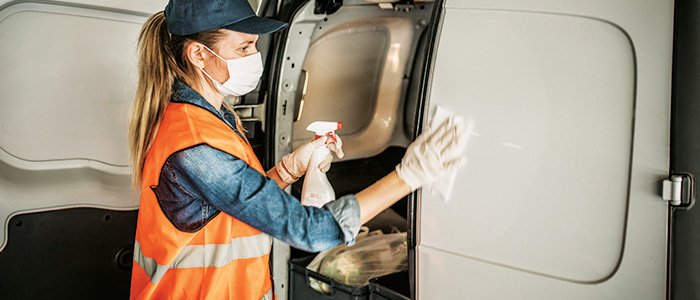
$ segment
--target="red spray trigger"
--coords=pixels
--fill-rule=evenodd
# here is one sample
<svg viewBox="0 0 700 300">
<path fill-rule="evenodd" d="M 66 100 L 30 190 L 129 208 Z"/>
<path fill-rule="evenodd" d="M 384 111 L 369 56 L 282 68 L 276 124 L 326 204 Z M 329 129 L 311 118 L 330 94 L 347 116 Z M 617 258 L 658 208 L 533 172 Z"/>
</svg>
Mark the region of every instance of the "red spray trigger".
<svg viewBox="0 0 700 300">
<path fill-rule="evenodd" d="M 342 129 L 343 126 L 341 122 L 331 122 L 317 121 L 310 124 L 306 129 L 315 133 L 314 140 L 322 137 L 323 136 L 328 135 L 334 141 L 332 142 L 337 142 L 335 131 Z M 328 141 L 325 142 L 328 143 Z"/>
</svg>

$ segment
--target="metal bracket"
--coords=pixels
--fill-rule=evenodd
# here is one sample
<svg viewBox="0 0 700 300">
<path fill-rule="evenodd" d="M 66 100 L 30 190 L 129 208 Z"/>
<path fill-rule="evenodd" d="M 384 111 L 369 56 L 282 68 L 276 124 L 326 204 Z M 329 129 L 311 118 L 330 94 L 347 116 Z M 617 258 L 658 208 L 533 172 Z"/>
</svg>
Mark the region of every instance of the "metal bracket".
<svg viewBox="0 0 700 300">
<path fill-rule="evenodd" d="M 334 13 L 342 6 L 343 2 L 343 0 L 315 0 L 314 14 L 323 14 L 330 15 Z"/>
<path fill-rule="evenodd" d="M 394 10 L 397 11 L 409 12 L 415 8 L 414 0 L 399 0 L 398 2 L 394 4 Z"/>
<path fill-rule="evenodd" d="M 663 181 L 662 192 L 662 198 L 675 208 L 684 209 L 689 209 L 693 207 L 695 203 L 695 183 L 693 174 L 689 173 L 674 173 L 669 176 L 669 178 Z"/>
<path fill-rule="evenodd" d="M 392 10 L 396 11 L 409 12 L 415 8 L 415 5 L 414 0 L 399 0 L 395 2 L 393 1 L 380 1 L 378 4 L 381 9 Z"/>
</svg>

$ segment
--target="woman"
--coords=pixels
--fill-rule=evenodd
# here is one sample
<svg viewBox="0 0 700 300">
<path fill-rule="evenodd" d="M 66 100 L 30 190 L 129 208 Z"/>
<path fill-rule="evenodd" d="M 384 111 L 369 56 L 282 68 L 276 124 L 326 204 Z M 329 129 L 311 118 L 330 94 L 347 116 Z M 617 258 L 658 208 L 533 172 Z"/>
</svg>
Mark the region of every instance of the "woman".
<svg viewBox="0 0 700 300">
<path fill-rule="evenodd" d="M 412 191 L 434 180 L 459 163 L 463 147 L 458 140 L 463 126 L 448 122 L 420 136 L 408 149 L 405 157 L 395 171 L 356 195 L 346 195 L 320 208 L 306 207 L 282 190 L 304 174 L 314 148 L 330 146 L 341 157 L 341 147 L 325 137 L 306 144 L 286 156 L 269 171 L 264 171 L 243 134 L 243 130 L 234 111 L 223 102 L 224 96 L 240 96 L 250 91 L 257 85 L 262 69 L 260 54 L 254 46 L 259 34 L 270 33 L 287 27 L 284 22 L 256 17 L 246 0 L 216 1 L 185 1 L 171 0 L 164 11 L 152 15 L 143 26 L 139 40 L 139 79 L 130 128 L 130 144 L 135 184 L 140 190 L 140 206 L 137 227 L 132 276 L 131 298 L 272 299 L 269 259 L 272 236 L 301 249 L 314 252 L 328 249 L 341 244 L 352 245 L 360 226 Z M 331 157 L 319 167 L 327 170 Z"/>
</svg>

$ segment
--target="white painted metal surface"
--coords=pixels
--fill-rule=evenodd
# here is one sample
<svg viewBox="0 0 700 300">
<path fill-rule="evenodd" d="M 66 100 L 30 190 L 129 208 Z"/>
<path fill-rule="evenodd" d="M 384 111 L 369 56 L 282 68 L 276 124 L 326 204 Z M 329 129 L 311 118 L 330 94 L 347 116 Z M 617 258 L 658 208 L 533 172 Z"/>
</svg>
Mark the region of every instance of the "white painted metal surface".
<svg viewBox="0 0 700 300">
<path fill-rule="evenodd" d="M 455 203 L 423 202 L 431 213 L 423 216 L 422 229 L 431 233 L 421 237 L 424 244 L 497 263 L 574 281 L 592 282 L 603 279 L 614 270 L 620 257 L 623 238 L 631 150 L 634 91 L 634 61 L 632 48 L 623 32 L 609 24 L 590 19 L 516 12 L 461 11 L 447 13 L 445 28 L 464 27 L 460 32 L 444 30 L 434 80 L 433 103 L 440 103 L 474 121 L 475 131 L 468 150 L 469 166 L 459 173 Z M 452 44 L 464 36 L 475 41 L 462 47 Z M 439 71 L 447 69 L 464 70 L 461 77 Z M 469 239 L 454 239 L 456 232 L 451 228 L 465 228 L 458 233 Z M 459 62 L 442 58 L 459 57 Z M 452 93 L 460 90 L 465 92 L 462 96 Z M 453 22 L 458 17 L 460 25 Z"/>
<path fill-rule="evenodd" d="M 118 11 L 122 13 L 133 14 L 147 16 L 161 10 L 163 10 L 168 1 L 166 0 L 147 1 L 135 0 L 67 0 L 65 1 L 38 1 L 34 2 L 41 2 L 58 6 L 67 7 L 78 7 L 87 8 L 104 11 Z M 0 9 L 4 9 L 5 6 L 14 5 L 24 2 L 32 3 L 31 1 L 0 0 Z M 257 0 L 250 0 L 251 5 Z"/>
<path fill-rule="evenodd" d="M 414 51 L 419 35 L 427 23 L 432 5 L 423 5 L 423 9 L 416 9 L 408 13 L 382 9 L 373 4 L 345 6 L 331 16 L 313 15 L 314 4 L 310 2 L 299 11 L 290 26 L 288 40 L 285 51 L 278 96 L 280 100 L 278 107 L 287 103 L 286 111 L 283 107 L 280 117 L 286 118 L 285 114 L 294 114 L 295 101 L 300 101 L 306 83 L 303 105 L 296 103 L 301 109 L 300 118 L 293 123 L 292 148 L 296 148 L 313 137 L 304 128 L 313 121 L 319 120 L 344 122 L 344 128 L 339 132 L 344 142 L 345 160 L 370 157 L 383 151 L 390 146 L 406 146 L 409 142 L 403 126 L 404 110 L 403 104 L 404 92 L 408 79 L 403 77 L 410 69 Z M 300 80 L 302 69 L 307 71 L 307 81 Z M 288 140 L 277 139 L 282 147 Z"/>
<path fill-rule="evenodd" d="M 0 112 L 4 130 L 0 134 L 0 148 L 18 159 L 33 162 L 74 159 L 95 161 L 110 165 L 127 167 L 129 155 L 126 151 L 126 125 L 136 80 L 135 39 L 143 18 L 91 10 L 70 8 L 52 9 L 59 7 L 43 5 L 16 5 L 3 10 L 3 15 L 0 19 L 0 35 L 4 46 L 0 51 L 3 66 L 12 71 L 0 73 L 0 88 L 4 100 Z"/>
<path fill-rule="evenodd" d="M 284 61 L 280 67 L 280 74 L 278 79 L 276 111 L 274 116 L 275 120 L 274 155 L 276 161 L 292 151 L 292 132 L 294 116 L 294 100 L 297 90 L 296 85 L 302 69 L 298 66 L 302 64 L 311 40 L 311 35 L 317 22 L 321 21 L 323 16 L 313 14 L 313 5 L 309 3 L 297 13 L 294 20 L 289 25 L 289 31 L 296 33 L 289 35 L 284 51 Z M 273 288 L 276 299 L 286 300 L 288 295 L 289 272 L 288 265 L 291 256 L 289 245 L 277 239 L 273 239 L 272 266 Z M 286 191 L 291 193 L 291 186 Z"/>
<path fill-rule="evenodd" d="M 0 232 L 0 249 L 4 247 L 7 222 L 15 214 L 71 207 L 95 207 L 115 209 L 136 209 L 137 197 L 131 192 L 126 141 L 128 117 L 136 81 L 136 46 L 138 34 L 148 12 L 140 11 L 154 9 L 138 1 L 115 1 L 108 4 L 94 1 L 89 3 L 42 4 L 38 3 L 0 4 L 0 63 L 3 67 L 0 77 L 0 217 L 4 229 Z"/>
<path fill-rule="evenodd" d="M 662 299 L 665 294 L 666 226 L 667 205 L 658 195 L 658 182 L 668 171 L 668 148 L 672 22 L 672 3 L 657 1 L 640 5 L 635 1 L 451 1 L 447 0 L 435 65 L 430 103 L 445 105 L 475 122 L 475 133 L 467 150 L 468 164 L 458 174 L 453 199 L 448 203 L 437 200 L 424 191 L 421 206 L 418 285 L 420 299 Z"/>
<path fill-rule="evenodd" d="M 315 120 L 342 121 L 345 125 L 340 133 L 346 146 L 344 150 L 347 160 L 369 157 L 380 153 L 388 147 L 396 130 L 402 133 L 401 123 L 397 122 L 402 112 L 401 108 L 403 75 L 413 42 L 414 28 L 411 19 L 394 17 L 364 19 L 339 25 L 331 28 L 311 44 L 303 66 L 309 78 L 301 118 L 294 123 L 294 146 L 300 145 L 312 138 L 312 134 L 303 129 Z"/>
</svg>

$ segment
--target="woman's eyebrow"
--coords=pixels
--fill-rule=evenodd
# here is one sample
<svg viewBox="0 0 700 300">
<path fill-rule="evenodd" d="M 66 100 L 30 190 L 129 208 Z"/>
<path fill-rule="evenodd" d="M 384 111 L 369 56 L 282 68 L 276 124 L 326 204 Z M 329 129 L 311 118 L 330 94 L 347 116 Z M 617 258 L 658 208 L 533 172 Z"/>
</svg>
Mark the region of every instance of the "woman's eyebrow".
<svg viewBox="0 0 700 300">
<path fill-rule="evenodd" d="M 253 39 L 250 40 L 246 40 L 241 42 L 236 46 L 241 46 L 249 44 L 251 44 L 255 43 L 255 40 L 251 40 Z"/>
</svg>

